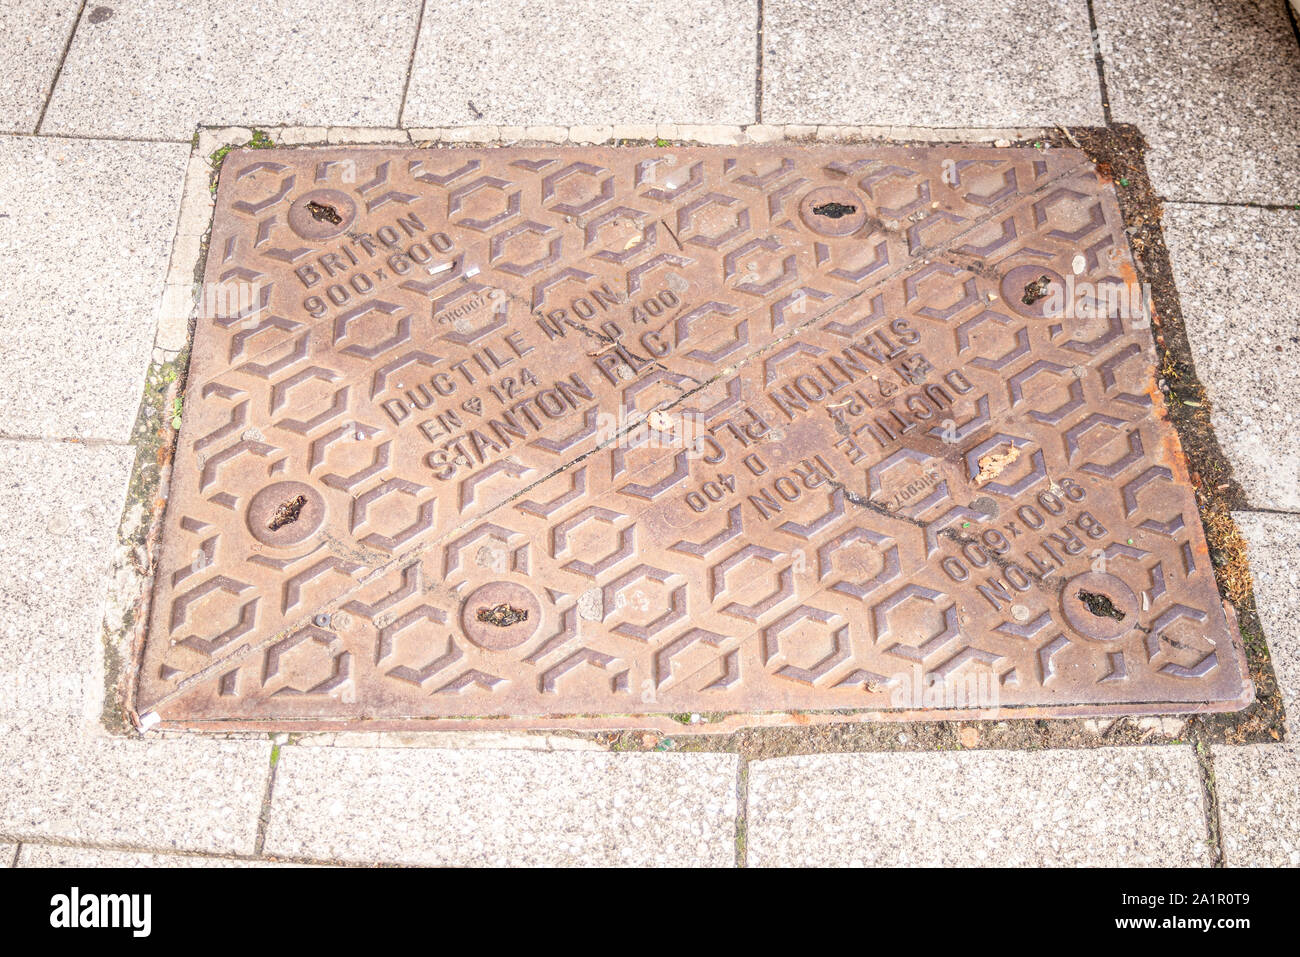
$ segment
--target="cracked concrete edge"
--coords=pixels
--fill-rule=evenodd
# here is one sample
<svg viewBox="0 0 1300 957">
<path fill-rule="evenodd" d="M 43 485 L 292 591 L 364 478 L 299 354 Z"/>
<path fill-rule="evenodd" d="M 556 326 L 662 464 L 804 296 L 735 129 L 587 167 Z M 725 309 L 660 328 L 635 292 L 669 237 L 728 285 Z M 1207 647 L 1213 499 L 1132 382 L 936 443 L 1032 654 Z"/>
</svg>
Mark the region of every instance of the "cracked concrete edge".
<svg viewBox="0 0 1300 957">
<path fill-rule="evenodd" d="M 545 733 L 523 732 L 397 731 L 342 731 L 338 732 L 317 732 L 276 736 L 285 738 L 285 742 L 304 747 L 443 748 L 501 750 L 562 751 L 591 750 L 604 752 L 609 750 L 592 739 Z"/>
<path fill-rule="evenodd" d="M 126 734 L 129 722 L 141 730 L 134 710 L 134 669 L 144 637 L 153 582 L 152 565 L 170 478 L 170 464 L 176 429 L 170 427 L 171 420 L 180 415 L 188 352 L 201 301 L 201 281 L 215 204 L 214 177 L 220 163 L 214 161 L 218 150 L 254 140 L 253 128 L 229 127 L 195 131 L 183 179 L 177 222 L 162 292 L 155 311 L 155 342 L 130 439 L 135 455 L 110 561 L 101 637 L 104 698 L 99 707 L 99 731 Z"/>
<path fill-rule="evenodd" d="M 99 704 L 99 730 L 120 734 L 139 721 L 132 710 L 135 667 L 141 648 L 153 585 L 152 564 L 166 499 L 159 497 L 170 482 L 170 451 L 175 440 L 165 410 L 176 400 L 183 377 L 186 347 L 167 358 L 154 360 L 148 368 L 131 438 L 134 459 L 123 496 L 123 505 L 109 559 L 102 620 L 100 649 L 104 699 Z"/>
<path fill-rule="evenodd" d="M 174 445 L 174 430 L 168 431 L 169 418 L 182 413 L 179 404 L 198 305 L 201 277 L 213 210 L 211 151 L 226 145 L 246 142 L 252 138 L 252 130 L 232 128 L 195 134 L 183 179 L 176 227 L 162 291 L 155 310 L 155 338 L 150 364 L 146 371 L 129 442 L 135 453 L 110 559 L 99 650 L 104 697 L 96 711 L 101 716 L 95 731 L 122 734 L 136 717 L 131 709 L 133 701 L 134 665 L 139 656 L 152 588 L 151 566 L 165 502 L 160 495 L 169 487 L 171 450 Z"/>
<path fill-rule="evenodd" d="M 186 168 L 176 232 L 168 267 L 163 296 L 158 307 L 154 355 L 154 363 L 172 360 L 187 347 L 198 306 L 197 293 L 215 206 L 215 193 L 211 188 L 219 163 L 214 164 L 213 157 L 221 149 L 249 143 L 254 138 L 254 129 L 246 126 L 196 130 Z"/>
<path fill-rule="evenodd" d="M 508 145 L 551 144 L 594 145 L 622 142 L 652 142 L 656 140 L 704 145 L 756 145 L 769 143 L 815 141 L 830 143 L 892 141 L 987 143 L 1033 139 L 1046 135 L 1042 127 L 1010 128 L 942 128 L 890 126 L 839 126 L 812 124 L 769 125 L 759 124 L 743 125 L 637 124 L 552 126 L 503 126 L 487 125 L 397 128 L 274 126 L 259 127 L 280 147 L 332 145 Z M 229 135 L 246 141 L 251 133 L 249 126 L 212 129 L 200 128 L 199 138 Z M 217 143 L 216 139 L 204 139 L 204 143 Z"/>
</svg>

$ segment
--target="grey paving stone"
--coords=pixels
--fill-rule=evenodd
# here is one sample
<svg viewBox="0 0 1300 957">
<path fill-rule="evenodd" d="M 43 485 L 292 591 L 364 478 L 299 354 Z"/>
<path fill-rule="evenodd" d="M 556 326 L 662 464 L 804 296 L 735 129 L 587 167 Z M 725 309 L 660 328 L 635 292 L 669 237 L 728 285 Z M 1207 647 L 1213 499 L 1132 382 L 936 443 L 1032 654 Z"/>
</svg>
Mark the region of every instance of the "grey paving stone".
<svg viewBox="0 0 1300 957">
<path fill-rule="evenodd" d="M 476 123 L 503 125 L 647 123 L 747 123 L 755 121 L 757 0 L 720 4 L 705 0 L 631 0 L 613 5 L 595 0 L 469 0 L 428 10 L 424 17 L 403 119 L 407 126 L 447 126 Z"/>
<path fill-rule="evenodd" d="M 18 845 L 12 844 L 0 843 L 0 867 L 8 868 L 14 865 L 16 853 L 18 849 Z"/>
<path fill-rule="evenodd" d="M 1300 732 L 1300 721 L 1296 718 L 1300 707 L 1300 619 L 1296 616 L 1300 605 L 1300 515 L 1240 512 L 1233 515 L 1247 543 L 1257 609 L 1282 697 L 1289 733 L 1293 735 Z"/>
<path fill-rule="evenodd" d="M 396 123 L 421 0 L 319 0 L 310 4 L 288 4 L 274 0 L 226 0 L 218 4 L 196 4 L 180 0 L 155 0 L 148 4 L 116 4 L 114 16 L 96 24 L 84 21 L 75 35 L 41 132 L 189 140 L 196 124 L 297 124 L 353 126 L 392 126 Z"/>
<path fill-rule="evenodd" d="M 1213 752 L 1224 860 L 1227 866 L 1250 867 L 1300 866 L 1300 750 L 1294 745 L 1262 744 L 1249 746 L 1215 746 Z"/>
<path fill-rule="evenodd" d="M 1136 123 L 1148 138 L 1147 164 L 1156 191 L 1175 200 L 1238 201 L 1290 203 L 1300 199 L 1300 124 L 1296 123 L 1296 104 L 1300 97 L 1300 49 L 1281 0 L 1228 0 L 1211 4 L 1190 0 L 1094 0 L 1112 114 L 1116 121 Z"/>
<path fill-rule="evenodd" d="M 0 435 L 127 439 L 138 407 L 172 243 L 187 149 L 179 145 L 0 136 L 0 247 L 6 275 L 0 285 L 0 339 L 4 344 L 4 375 L 0 377 Z"/>
<path fill-rule="evenodd" d="M 270 742 L 111 739 L 76 725 L 51 724 L 43 726 L 0 724 L 0 811 L 0 833 L 26 841 L 59 840 L 144 848 L 250 854 L 254 848 L 258 819 L 270 766 Z"/>
<path fill-rule="evenodd" d="M 883 0 L 764 0 L 763 47 L 763 122 L 768 123 L 804 123 L 939 126 L 1026 126 L 1062 124 L 1100 124 L 1104 121 L 1085 0 L 946 0 L 941 4 L 899 4 Z"/>
<path fill-rule="evenodd" d="M 21 868 L 75 867 L 98 868 L 222 868 L 292 867 L 297 865 L 258 860 L 108 849 L 41 844 L 23 844 L 16 865 Z"/>
<path fill-rule="evenodd" d="M 1196 760 L 1189 746 L 1074 751 L 971 751 L 954 753 L 914 752 L 815 755 L 751 762 L 748 779 L 748 865 L 754 866 L 1039 866 L 1053 865 L 1190 866 L 1208 862 L 1207 831 Z"/>
<path fill-rule="evenodd" d="M 0 720 L 20 720 L 30 725 L 98 711 L 104 688 L 100 650 L 108 568 L 134 453 L 130 447 L 0 440 L 0 577 Z"/>
<path fill-rule="evenodd" d="M 286 747 L 280 754 L 265 847 L 265 854 L 349 862 L 383 862 L 428 865 L 605 865 L 609 866 L 696 865 L 725 866 L 734 863 L 737 758 L 729 754 L 643 754 L 371 748 L 363 749 Z"/>
<path fill-rule="evenodd" d="M 13 837 L 233 853 L 251 853 L 270 759 L 269 742 L 110 739 L 92 726 L 103 704 L 102 631 L 107 565 L 123 503 L 133 452 L 126 446 L 0 440 L 0 593 L 0 782 L 0 834 Z"/>
<path fill-rule="evenodd" d="M 40 112 L 52 84 L 67 40 L 73 28 L 79 7 L 79 0 L 6 0 L 0 7 L 0 130 L 28 133 L 35 131 Z"/>
<path fill-rule="evenodd" d="M 1179 204 L 1167 204 L 1164 229 L 1197 372 L 1213 400 L 1212 418 L 1219 441 L 1253 507 L 1300 511 L 1300 295 L 1294 280 L 1300 268 L 1300 211 Z"/>
</svg>

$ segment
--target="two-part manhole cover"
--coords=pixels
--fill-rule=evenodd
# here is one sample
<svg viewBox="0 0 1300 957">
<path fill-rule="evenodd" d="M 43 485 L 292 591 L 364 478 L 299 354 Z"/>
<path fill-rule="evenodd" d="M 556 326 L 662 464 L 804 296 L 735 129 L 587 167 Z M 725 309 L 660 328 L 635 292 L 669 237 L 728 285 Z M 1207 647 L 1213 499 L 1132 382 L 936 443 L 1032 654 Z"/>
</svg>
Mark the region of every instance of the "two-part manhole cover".
<svg viewBox="0 0 1300 957">
<path fill-rule="evenodd" d="M 1079 151 L 966 147 L 235 150 L 224 163 L 206 272 L 207 292 L 223 305 L 197 327 L 136 704 L 178 724 L 253 723 L 283 727 L 409 719 L 493 726 L 614 725 L 635 715 L 765 713 L 800 722 L 834 711 L 921 716 L 972 707 L 1038 715 L 1227 709 L 1250 699 L 1240 639 L 1221 602 L 1179 446 L 1153 383 L 1154 344 L 1113 193 Z"/>
</svg>

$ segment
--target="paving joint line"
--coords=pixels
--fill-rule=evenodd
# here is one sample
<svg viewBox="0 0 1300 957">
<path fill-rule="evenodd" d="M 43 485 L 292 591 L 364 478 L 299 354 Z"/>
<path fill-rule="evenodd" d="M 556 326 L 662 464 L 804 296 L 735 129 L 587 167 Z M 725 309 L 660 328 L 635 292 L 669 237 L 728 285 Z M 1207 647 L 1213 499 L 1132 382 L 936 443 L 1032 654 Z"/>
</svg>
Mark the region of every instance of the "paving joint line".
<svg viewBox="0 0 1300 957">
<path fill-rule="evenodd" d="M 1298 47 L 1300 47 L 1300 21 L 1297 20 L 1296 12 L 1289 0 L 1280 0 L 1285 14 L 1289 21 Z"/>
<path fill-rule="evenodd" d="M 108 136 L 69 132 L 46 133 L 42 132 L 7 130 L 0 132 L 0 136 L 7 136 L 46 139 L 65 139 L 95 142 L 114 142 L 177 145 L 189 145 L 190 139 L 175 139 L 114 135 Z"/>
<path fill-rule="evenodd" d="M 1197 763 L 1203 797 L 1208 849 L 1210 854 L 1210 867 L 1221 868 L 1225 867 L 1219 802 L 1213 756 L 1211 746 L 1194 732 L 1192 742 L 1193 750 Z"/>
<path fill-rule="evenodd" d="M 1212 207 L 1217 206 L 1235 208 L 1252 208 L 1272 211 L 1293 212 L 1300 211 L 1300 203 L 1265 203 L 1246 201 L 1218 200 L 1179 199 L 1161 195 L 1161 201 L 1168 205 L 1191 205 Z"/>
<path fill-rule="evenodd" d="M 256 834 L 254 844 L 254 853 L 259 859 L 263 855 L 272 804 L 274 787 L 279 759 L 281 752 L 281 743 L 273 742 L 270 754 L 268 775 L 261 805 L 259 811 Z"/>
<path fill-rule="evenodd" d="M 18 837 L 12 834 L 0 833 L 0 841 L 17 843 L 18 847 L 39 846 L 56 847 L 77 850 L 103 851 L 133 854 L 150 854 L 165 857 L 189 857 L 221 861 L 237 861 L 258 864 L 275 864 L 280 863 L 319 866 L 340 866 L 369 867 L 375 864 L 359 864 L 312 857 L 289 855 L 261 856 L 251 853 L 228 852 L 170 847 L 155 847 L 125 843 L 101 842 L 71 839 L 54 835 L 45 835 Z M 15 865 L 19 856 L 16 852 L 14 859 Z M 381 864 L 378 866 L 403 866 Z"/>
<path fill-rule="evenodd" d="M 1248 507 L 1238 509 L 1233 509 L 1232 511 L 1243 514 L 1259 514 L 1272 515 L 1295 518 L 1300 518 L 1300 509 L 1295 510 L 1267 507 Z"/>
<path fill-rule="evenodd" d="M 403 88 L 397 119 L 397 129 L 403 129 L 404 117 L 411 82 L 414 70 L 414 63 L 419 44 L 422 31 L 422 26 L 427 0 L 421 0 L 420 9 L 417 15 L 416 25 Z"/>
<path fill-rule="evenodd" d="M 1105 126 L 1109 128 L 1114 125 L 1114 119 L 1112 115 L 1106 78 L 1104 58 L 1102 53 L 1100 33 L 1094 7 L 1095 0 L 1087 0 L 1087 7 L 1089 20 L 1090 40 L 1093 50 L 1097 73 Z"/>
<path fill-rule="evenodd" d="M 81 0 L 66 40 L 57 67 L 48 92 L 35 125 L 32 130 L 33 134 L 39 135 L 58 84 L 72 44 L 81 22 L 85 10 L 86 0 Z"/>
<path fill-rule="evenodd" d="M 60 444 L 83 445 L 90 447 L 112 447 L 135 448 L 132 440 L 121 440 L 97 437 L 62 436 L 21 433 L 10 433 L 0 431 L 0 441 L 56 443 Z"/>
<path fill-rule="evenodd" d="M 736 783 L 737 811 L 735 825 L 735 867 L 743 869 L 748 868 L 748 817 L 747 813 L 749 770 L 750 759 L 741 753 L 738 757 L 737 779 Z"/>
<path fill-rule="evenodd" d="M 764 0 L 757 0 L 756 58 L 755 119 L 756 123 L 761 125 L 763 121 L 763 86 L 764 82 L 763 73 L 764 51 Z"/>
<path fill-rule="evenodd" d="M 23 843 L 24 842 L 18 841 L 15 846 L 9 866 L 12 869 L 17 867 Z"/>
</svg>

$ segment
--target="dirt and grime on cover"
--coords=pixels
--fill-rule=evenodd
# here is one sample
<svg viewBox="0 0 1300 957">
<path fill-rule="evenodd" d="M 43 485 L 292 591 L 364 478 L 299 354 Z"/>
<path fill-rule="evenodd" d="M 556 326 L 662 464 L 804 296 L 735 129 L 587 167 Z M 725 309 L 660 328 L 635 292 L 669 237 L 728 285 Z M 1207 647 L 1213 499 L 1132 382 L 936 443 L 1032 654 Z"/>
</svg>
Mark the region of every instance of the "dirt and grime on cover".
<svg viewBox="0 0 1300 957">
<path fill-rule="evenodd" d="M 1224 738 L 1276 733 L 1247 576 L 1224 522 L 1234 486 L 1212 439 L 1178 421 L 1205 407 L 1161 275 L 1158 210 L 1124 191 L 1147 186 L 1135 133 L 1072 130 L 1089 159 L 1060 145 L 732 149 L 368 151 L 359 187 L 332 180 L 340 159 L 281 150 L 249 155 L 219 199 L 217 241 L 260 277 L 258 306 L 198 334 L 186 413 L 208 398 L 210 429 L 180 436 L 204 516 L 169 510 L 168 536 L 221 557 L 197 577 L 174 563 L 155 596 L 153 631 L 184 650 L 146 659 L 140 686 L 166 719 L 196 726 L 482 720 L 551 728 L 676 724 L 702 747 L 740 715 L 777 716 L 790 727 L 727 731 L 748 752 L 793 734 L 887 746 L 962 738 L 949 723 L 823 725 L 842 718 L 963 714 L 945 690 L 958 685 L 1000 708 L 997 737 L 1036 746 L 1076 723 L 1014 716 L 1093 713 L 1111 740 L 1150 736 L 1154 724 L 1123 712 L 1231 707 L 1247 697 L 1233 637 L 1238 616 L 1259 695 L 1250 729 L 1234 714 L 1191 719 Z M 1153 284 L 1152 329 L 1059 312 L 1068 284 L 1128 282 L 1133 274 Z M 239 615 L 200 634 L 209 595 Z M 280 508 L 267 523 L 244 518 L 271 489 Z M 251 228 L 276 243 L 260 256 L 239 240 Z M 1237 615 L 1208 603 L 1217 576 Z M 311 168 L 301 188 L 284 188 L 285 171 Z M 1161 690 L 1133 692 L 1147 671 Z M 265 225 L 281 203 L 288 226 Z"/>
</svg>

